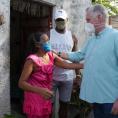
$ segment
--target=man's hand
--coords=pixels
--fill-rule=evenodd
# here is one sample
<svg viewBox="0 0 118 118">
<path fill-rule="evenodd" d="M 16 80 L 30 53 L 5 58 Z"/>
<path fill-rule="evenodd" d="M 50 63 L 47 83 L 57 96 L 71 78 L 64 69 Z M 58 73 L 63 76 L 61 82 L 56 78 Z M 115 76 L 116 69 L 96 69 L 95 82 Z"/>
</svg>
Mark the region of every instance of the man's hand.
<svg viewBox="0 0 118 118">
<path fill-rule="evenodd" d="M 115 115 L 118 115 L 118 99 L 114 102 L 111 113 Z"/>
<path fill-rule="evenodd" d="M 81 75 L 77 75 L 75 79 L 73 81 L 73 92 L 76 92 L 80 86 L 81 84 Z"/>
</svg>

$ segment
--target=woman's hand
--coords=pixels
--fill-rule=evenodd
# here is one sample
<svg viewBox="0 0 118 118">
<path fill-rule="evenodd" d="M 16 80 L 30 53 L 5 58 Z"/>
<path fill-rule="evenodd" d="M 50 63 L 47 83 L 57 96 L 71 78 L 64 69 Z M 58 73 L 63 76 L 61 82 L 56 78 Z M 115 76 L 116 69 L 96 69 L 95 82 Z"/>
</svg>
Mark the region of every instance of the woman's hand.
<svg viewBox="0 0 118 118">
<path fill-rule="evenodd" d="M 53 97 L 53 92 L 51 91 L 47 88 L 40 88 L 40 90 L 39 94 L 43 96 L 45 99 L 49 99 Z"/>
</svg>

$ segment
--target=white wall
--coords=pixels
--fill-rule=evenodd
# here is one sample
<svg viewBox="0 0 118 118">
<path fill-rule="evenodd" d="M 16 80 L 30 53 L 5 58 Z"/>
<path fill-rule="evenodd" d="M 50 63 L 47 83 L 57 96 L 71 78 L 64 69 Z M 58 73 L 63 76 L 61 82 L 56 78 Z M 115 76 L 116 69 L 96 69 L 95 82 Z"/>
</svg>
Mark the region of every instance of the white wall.
<svg viewBox="0 0 118 118">
<path fill-rule="evenodd" d="M 5 24 L 2 26 L 0 26 L 0 118 L 2 118 L 3 114 L 6 114 L 10 112 L 10 90 L 9 85 L 10 87 L 9 80 L 9 69 L 10 71 L 9 62 L 9 56 L 10 58 L 9 53 L 10 52 L 9 45 L 9 15 L 10 1 L 8 0 L 0 0 L 0 13 L 1 11 L 4 15 L 5 19 Z"/>
</svg>

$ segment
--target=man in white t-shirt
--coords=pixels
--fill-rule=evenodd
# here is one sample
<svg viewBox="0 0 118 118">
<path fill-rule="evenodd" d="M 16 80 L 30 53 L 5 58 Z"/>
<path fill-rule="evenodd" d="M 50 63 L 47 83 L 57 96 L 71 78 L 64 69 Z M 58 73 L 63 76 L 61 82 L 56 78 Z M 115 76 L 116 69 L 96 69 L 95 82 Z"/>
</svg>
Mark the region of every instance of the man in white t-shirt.
<svg viewBox="0 0 118 118">
<path fill-rule="evenodd" d="M 53 51 L 54 50 L 58 52 L 68 52 L 75 51 L 77 48 L 77 39 L 73 34 L 72 36 L 71 31 L 67 30 L 66 25 L 68 19 L 67 18 L 67 13 L 62 9 L 60 9 L 55 12 L 54 20 L 55 18 L 55 25 L 56 25 L 55 29 L 51 29 L 50 34 L 50 40 Z M 59 94 L 59 118 L 67 118 L 68 106 L 69 101 L 70 101 L 72 89 L 73 83 L 73 79 L 77 78 L 76 77 L 75 70 L 73 70 L 63 69 L 58 67 L 54 67 L 54 71 L 53 78 L 54 82 L 53 85 L 53 89 L 56 95 L 56 91 L 58 90 Z M 76 71 L 76 73 L 79 73 L 79 71 Z"/>
</svg>

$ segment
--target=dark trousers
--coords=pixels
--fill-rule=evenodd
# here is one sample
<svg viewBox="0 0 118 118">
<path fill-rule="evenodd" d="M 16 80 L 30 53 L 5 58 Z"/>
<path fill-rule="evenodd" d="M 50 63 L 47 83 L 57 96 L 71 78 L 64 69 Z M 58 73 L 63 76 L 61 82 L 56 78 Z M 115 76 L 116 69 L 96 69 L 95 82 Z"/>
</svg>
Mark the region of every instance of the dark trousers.
<svg viewBox="0 0 118 118">
<path fill-rule="evenodd" d="M 68 118 L 68 114 L 69 104 L 70 103 L 66 102 L 59 101 L 59 106 L 60 104 L 59 109 L 59 118 Z"/>
<path fill-rule="evenodd" d="M 93 103 L 93 104 L 94 118 L 118 118 L 118 115 L 115 115 L 111 114 L 111 112 L 113 104 L 111 103 L 97 104 L 99 103 Z"/>
</svg>

